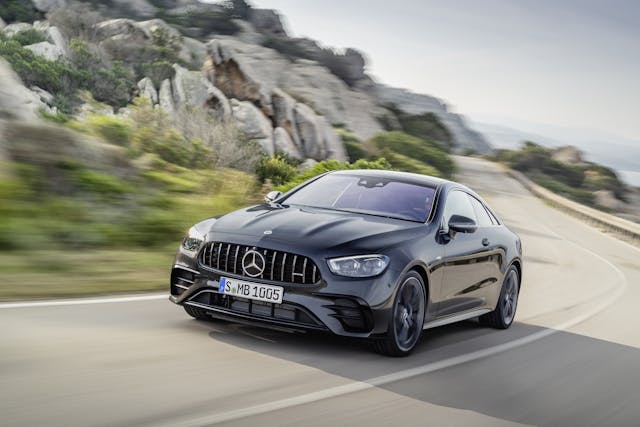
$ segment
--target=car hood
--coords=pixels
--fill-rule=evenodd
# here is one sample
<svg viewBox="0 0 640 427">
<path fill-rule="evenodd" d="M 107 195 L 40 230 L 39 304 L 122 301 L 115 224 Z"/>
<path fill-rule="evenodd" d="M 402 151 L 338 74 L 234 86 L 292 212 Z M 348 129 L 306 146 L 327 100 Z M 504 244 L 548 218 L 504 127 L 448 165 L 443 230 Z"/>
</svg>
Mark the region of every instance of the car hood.
<svg viewBox="0 0 640 427">
<path fill-rule="evenodd" d="M 284 244 L 288 247 L 333 250 L 347 247 L 351 250 L 376 250 L 391 246 L 426 233 L 428 227 L 421 223 L 354 213 L 315 208 L 290 206 L 278 207 L 267 205 L 260 205 L 230 213 L 220 218 L 211 225 L 207 239 L 212 240 L 232 239 L 242 243 L 267 247 L 269 242 Z"/>
</svg>

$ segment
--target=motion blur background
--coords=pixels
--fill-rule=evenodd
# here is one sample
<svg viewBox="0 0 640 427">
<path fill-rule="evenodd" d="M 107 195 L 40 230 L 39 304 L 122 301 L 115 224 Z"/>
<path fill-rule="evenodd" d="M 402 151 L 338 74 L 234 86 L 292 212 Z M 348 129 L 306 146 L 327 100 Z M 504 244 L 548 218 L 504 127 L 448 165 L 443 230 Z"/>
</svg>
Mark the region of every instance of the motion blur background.
<svg viewBox="0 0 640 427">
<path fill-rule="evenodd" d="M 0 5 L 0 267 L 3 273 L 0 296 L 5 299 L 164 289 L 172 255 L 185 230 L 194 222 L 259 201 L 269 189 L 285 190 L 323 171 L 341 168 L 391 168 L 456 179 L 452 154 L 484 156 L 522 171 L 539 184 L 579 202 L 634 221 L 640 220 L 639 170 L 640 58 L 640 7 L 633 1 L 598 2 L 468 1 L 452 3 L 424 2 L 272 0 L 211 2 L 156 0 L 119 1 L 5 0 Z"/>
</svg>

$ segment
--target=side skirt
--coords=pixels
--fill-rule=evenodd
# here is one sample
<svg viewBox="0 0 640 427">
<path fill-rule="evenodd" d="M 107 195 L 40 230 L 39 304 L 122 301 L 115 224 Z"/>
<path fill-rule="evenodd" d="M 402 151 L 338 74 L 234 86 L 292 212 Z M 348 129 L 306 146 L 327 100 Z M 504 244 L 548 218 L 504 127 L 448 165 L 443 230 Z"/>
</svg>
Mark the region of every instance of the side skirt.
<svg viewBox="0 0 640 427">
<path fill-rule="evenodd" d="M 453 315 L 443 318 L 437 319 L 428 323 L 423 326 L 423 329 L 429 329 L 454 323 L 461 321 L 466 320 L 477 317 L 492 311 L 493 310 L 487 309 L 480 309 Z"/>
</svg>

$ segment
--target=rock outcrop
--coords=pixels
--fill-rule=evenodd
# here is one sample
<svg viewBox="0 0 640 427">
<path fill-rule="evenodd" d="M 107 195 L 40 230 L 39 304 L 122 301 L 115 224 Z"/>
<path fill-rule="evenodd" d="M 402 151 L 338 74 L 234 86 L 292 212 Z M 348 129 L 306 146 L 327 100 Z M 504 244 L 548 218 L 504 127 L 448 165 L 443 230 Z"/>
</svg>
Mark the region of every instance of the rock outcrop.
<svg viewBox="0 0 640 427">
<path fill-rule="evenodd" d="M 0 57 L 0 119 L 5 118 L 10 118 L 22 120 L 35 120 L 38 116 L 38 110 L 47 108 L 45 104 L 41 101 L 40 96 L 26 88 L 8 63 Z"/>
<path fill-rule="evenodd" d="M 384 109 L 378 106 L 371 96 L 351 89 L 340 79 L 314 61 L 306 60 L 291 61 L 272 49 L 245 43 L 231 39 L 218 39 L 211 42 L 208 46 L 210 57 L 206 64 L 210 75 L 214 76 L 212 82 L 224 92 L 227 96 L 250 101 L 257 105 L 270 117 L 273 113 L 271 94 L 275 88 L 280 88 L 297 100 L 313 108 L 318 114 L 326 117 L 330 124 L 344 125 L 361 139 L 367 139 L 384 129 L 377 120 L 378 115 L 384 114 Z"/>
<path fill-rule="evenodd" d="M 139 90 L 140 95 L 148 98 L 154 105 L 158 103 L 158 93 L 151 79 L 147 77 L 140 80 L 137 85 Z"/>
<path fill-rule="evenodd" d="M 38 11 L 43 12 L 48 12 L 56 8 L 66 7 L 68 4 L 68 0 L 32 0 L 33 5 Z"/>
<path fill-rule="evenodd" d="M 171 81 L 169 79 L 165 79 L 160 86 L 158 98 L 160 108 L 162 108 L 165 112 L 171 116 L 175 114 L 175 107 L 171 85 Z"/>
<path fill-rule="evenodd" d="M 414 93 L 404 89 L 400 89 L 378 84 L 373 91 L 377 99 L 380 104 L 392 104 L 406 112 L 412 114 L 421 114 L 429 112 L 435 114 L 451 133 L 455 142 L 454 151 L 459 153 L 467 151 L 472 151 L 479 154 L 487 154 L 491 152 L 492 148 L 482 135 L 469 127 L 466 123 L 464 117 L 451 111 L 445 103 L 434 97 L 426 95 Z"/>
<path fill-rule="evenodd" d="M 65 52 L 54 44 L 45 41 L 27 46 L 24 47 L 30 50 L 36 55 L 40 56 L 48 60 L 53 61 L 59 60 L 65 56 Z"/>
<path fill-rule="evenodd" d="M 26 31 L 33 29 L 33 25 L 29 23 L 11 23 L 13 24 L 6 25 L 2 30 L 4 34 L 8 37 L 12 37 L 21 32 Z"/>
<path fill-rule="evenodd" d="M 304 159 L 303 158 L 299 146 L 294 143 L 290 136 L 289 132 L 282 127 L 278 127 L 274 129 L 274 147 L 276 152 L 280 152 L 288 154 L 292 158 L 300 160 Z"/>
<path fill-rule="evenodd" d="M 271 123 L 262 113 L 258 108 L 248 101 L 240 101 L 232 98 L 231 103 L 232 114 L 240 130 L 249 138 L 258 142 L 266 154 L 271 155 L 275 154 L 273 139 L 273 131 Z"/>
<path fill-rule="evenodd" d="M 553 159 L 562 163 L 570 164 L 575 165 L 584 164 L 584 161 L 582 157 L 581 153 L 576 147 L 572 146 L 565 146 L 553 150 L 552 155 Z"/>
</svg>

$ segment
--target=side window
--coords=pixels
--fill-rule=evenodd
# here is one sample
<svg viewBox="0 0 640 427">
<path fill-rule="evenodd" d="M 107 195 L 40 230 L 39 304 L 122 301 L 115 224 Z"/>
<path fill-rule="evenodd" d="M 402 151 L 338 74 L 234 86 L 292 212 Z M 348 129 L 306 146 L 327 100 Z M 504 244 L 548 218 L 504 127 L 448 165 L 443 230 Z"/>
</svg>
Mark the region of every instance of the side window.
<svg viewBox="0 0 640 427">
<path fill-rule="evenodd" d="M 477 223 L 479 227 L 487 227 L 493 225 L 493 222 L 487 211 L 482 203 L 473 196 L 469 196 L 469 200 L 470 199 L 475 211 L 477 219 Z"/>
<path fill-rule="evenodd" d="M 469 196 L 462 191 L 454 190 L 448 194 L 444 211 L 444 220 L 447 225 L 453 215 L 460 215 L 471 219 L 477 222 L 476 215 Z"/>
</svg>

